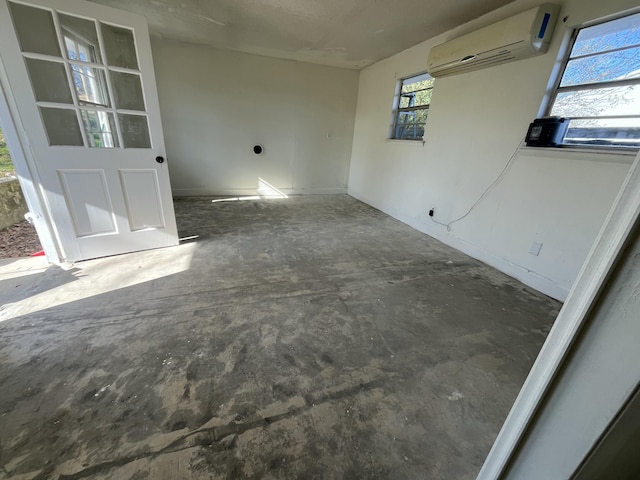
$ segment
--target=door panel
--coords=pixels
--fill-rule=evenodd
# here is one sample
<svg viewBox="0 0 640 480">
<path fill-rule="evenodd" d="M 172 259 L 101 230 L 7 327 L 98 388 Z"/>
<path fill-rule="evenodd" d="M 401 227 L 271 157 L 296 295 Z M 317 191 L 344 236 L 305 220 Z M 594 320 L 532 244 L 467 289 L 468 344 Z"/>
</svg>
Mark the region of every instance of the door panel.
<svg viewBox="0 0 640 480">
<path fill-rule="evenodd" d="M 65 199 L 69 209 L 75 232 L 77 237 L 111 233 L 117 233 L 116 226 L 112 215 L 113 209 L 107 187 L 104 170 L 58 170 L 63 187 Z"/>
<path fill-rule="evenodd" d="M 164 216 L 161 209 L 159 184 L 155 170 L 120 170 L 120 177 L 128 214 L 129 224 L 132 231 L 142 230 L 148 228 L 164 228 Z M 148 197 L 157 200 L 154 202 L 149 202 L 145 201 Z"/>
<path fill-rule="evenodd" d="M 12 95 L 17 111 L 12 114 L 25 131 L 41 191 L 54 224 L 55 233 L 66 260 L 72 261 L 178 244 L 167 163 L 156 163 L 156 157 L 165 157 L 165 150 L 147 26 L 143 17 L 80 0 L 0 0 L 0 55 L 5 91 Z"/>
</svg>

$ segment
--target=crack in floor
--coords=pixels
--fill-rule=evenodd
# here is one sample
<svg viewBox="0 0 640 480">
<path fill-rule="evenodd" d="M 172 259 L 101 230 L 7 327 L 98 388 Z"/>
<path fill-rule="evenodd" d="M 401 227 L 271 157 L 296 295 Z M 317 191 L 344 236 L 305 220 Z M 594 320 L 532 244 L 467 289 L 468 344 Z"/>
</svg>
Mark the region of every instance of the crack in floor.
<svg viewBox="0 0 640 480">
<path fill-rule="evenodd" d="M 305 405 L 301 407 L 292 407 L 280 414 L 265 417 L 244 423 L 238 423 L 232 421 L 225 425 L 197 429 L 178 438 L 166 446 L 157 451 L 137 453 L 93 465 L 71 474 L 60 474 L 57 480 L 77 480 L 146 458 L 155 458 L 165 454 L 173 453 L 199 447 L 208 446 L 213 453 L 225 451 L 235 447 L 235 441 L 224 444 L 223 440 L 230 436 L 238 436 L 248 431 L 262 427 L 267 427 L 273 424 L 298 415 L 325 403 L 346 398 L 381 387 L 395 379 L 391 376 L 365 382 L 333 392 L 328 392 L 316 397 L 305 395 Z M 194 443 L 187 445 L 181 445 L 192 437 L 197 438 Z M 46 472 L 42 472 L 34 480 L 44 480 Z"/>
</svg>

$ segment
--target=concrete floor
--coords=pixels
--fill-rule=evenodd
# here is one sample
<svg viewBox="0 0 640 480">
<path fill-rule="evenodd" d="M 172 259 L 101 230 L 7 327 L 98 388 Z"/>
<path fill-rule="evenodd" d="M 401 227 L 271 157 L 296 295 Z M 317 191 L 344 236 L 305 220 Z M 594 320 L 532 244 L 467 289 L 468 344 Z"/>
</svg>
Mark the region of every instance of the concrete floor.
<svg viewBox="0 0 640 480">
<path fill-rule="evenodd" d="M 0 262 L 0 431 L 0 478 L 26 479 L 474 479 L 554 319 L 561 304 L 347 196 L 309 196 L 275 200 L 216 202 L 202 198 L 175 201 L 182 236 L 199 235 L 198 240 L 176 247 L 84 262 L 63 268 L 45 265 L 40 258 Z"/>
</svg>

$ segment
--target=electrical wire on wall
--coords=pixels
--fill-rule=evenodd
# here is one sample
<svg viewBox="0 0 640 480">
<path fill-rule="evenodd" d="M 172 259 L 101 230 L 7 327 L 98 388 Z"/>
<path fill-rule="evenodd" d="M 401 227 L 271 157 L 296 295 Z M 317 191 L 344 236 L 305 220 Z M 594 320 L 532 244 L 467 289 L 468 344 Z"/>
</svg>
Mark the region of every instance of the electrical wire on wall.
<svg viewBox="0 0 640 480">
<path fill-rule="evenodd" d="M 461 216 L 447 223 L 436 221 L 433 216 L 429 216 L 433 222 L 439 225 L 446 227 L 447 231 L 451 231 L 451 225 L 466 218 L 487 195 L 492 189 L 500 183 L 505 176 L 511 165 L 515 159 L 518 152 L 525 142 L 525 138 L 523 138 L 515 149 L 499 175 L 485 190 L 472 206 Z"/>
</svg>

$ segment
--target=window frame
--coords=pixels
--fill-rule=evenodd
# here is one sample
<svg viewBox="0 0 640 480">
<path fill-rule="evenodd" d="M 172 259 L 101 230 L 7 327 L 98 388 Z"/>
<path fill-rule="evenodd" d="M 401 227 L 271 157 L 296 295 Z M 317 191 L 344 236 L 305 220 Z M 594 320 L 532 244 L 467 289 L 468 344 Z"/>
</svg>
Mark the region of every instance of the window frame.
<svg viewBox="0 0 640 480">
<path fill-rule="evenodd" d="M 562 44 L 557 62 L 557 67 L 552 76 L 553 81 L 540 111 L 541 116 L 551 116 L 559 93 L 570 91 L 576 91 L 581 90 L 585 91 L 629 85 L 637 85 L 640 89 L 640 78 L 631 78 L 563 86 L 561 84 L 570 61 L 578 59 L 597 56 L 618 51 L 622 51 L 639 46 L 635 44 L 626 47 L 572 57 L 572 53 L 579 34 L 582 30 L 612 22 L 631 16 L 640 14 L 640 8 L 633 8 L 613 15 L 583 23 L 571 28 Z M 581 143 L 565 143 L 566 133 L 559 148 L 620 151 L 634 152 L 640 150 L 640 145 L 633 145 Z M 630 118 L 640 117 L 640 108 L 636 114 L 623 116 L 607 115 L 588 117 L 566 117 L 569 121 L 573 119 L 578 120 L 593 118 L 597 119 Z"/>
<path fill-rule="evenodd" d="M 407 80 L 411 80 L 423 76 L 427 76 L 426 80 L 431 80 L 431 85 L 423 89 L 416 90 L 408 93 L 414 93 L 424 91 L 433 91 L 434 88 L 435 78 L 428 74 L 429 73 L 425 71 L 400 78 L 396 83 L 396 90 L 394 96 L 392 115 L 391 127 L 389 135 L 390 140 L 410 141 L 415 142 L 415 141 L 424 142 L 424 134 L 426 131 L 426 124 L 431 102 L 431 97 L 428 103 L 424 105 L 401 107 L 401 104 L 403 95 L 402 90 Z M 420 137 L 408 138 L 404 138 L 397 135 L 399 125 L 413 125 L 415 134 L 415 128 L 419 126 L 423 126 L 423 135 Z M 419 110 L 426 111 L 426 117 L 424 122 L 414 122 L 410 124 L 405 123 L 399 124 L 400 114 L 418 111 Z M 416 81 L 410 83 L 418 83 Z"/>
</svg>

